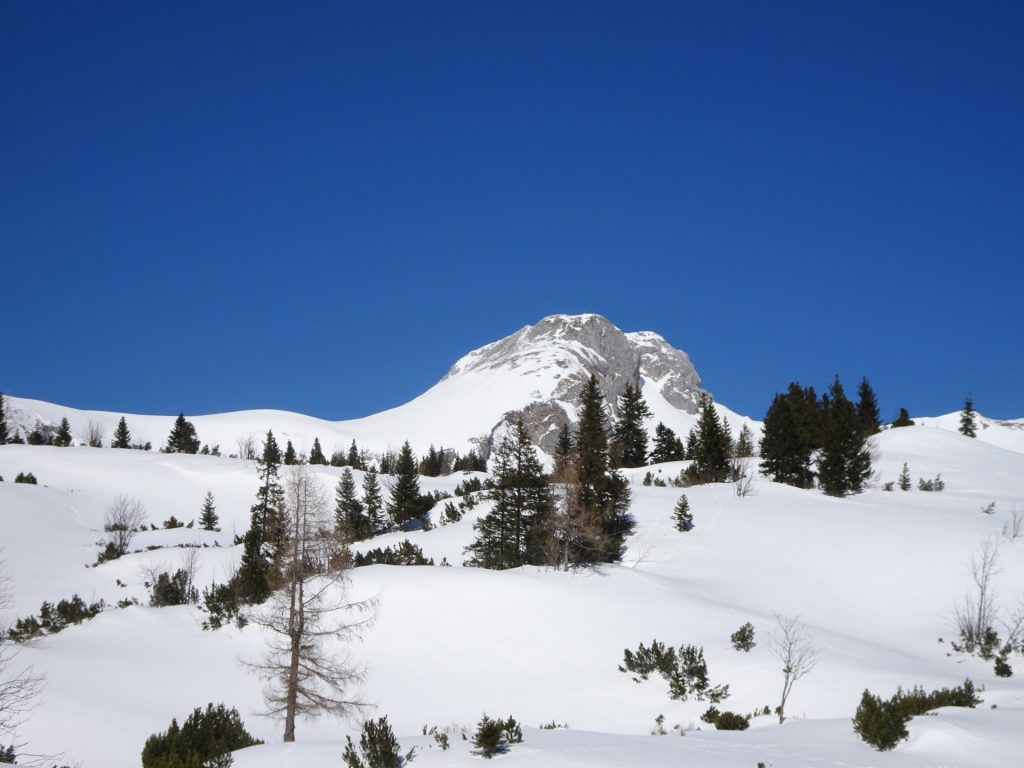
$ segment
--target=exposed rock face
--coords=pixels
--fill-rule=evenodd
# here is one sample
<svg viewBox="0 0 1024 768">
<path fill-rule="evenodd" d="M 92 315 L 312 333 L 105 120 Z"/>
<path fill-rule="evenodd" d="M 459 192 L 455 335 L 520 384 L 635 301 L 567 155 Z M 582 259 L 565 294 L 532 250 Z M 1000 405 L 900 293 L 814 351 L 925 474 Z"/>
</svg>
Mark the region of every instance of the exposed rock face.
<svg viewBox="0 0 1024 768">
<path fill-rule="evenodd" d="M 543 449 L 549 451 L 554 447 L 560 425 L 567 420 L 575 421 L 578 398 L 590 374 L 597 377 L 612 416 L 616 415 L 618 398 L 628 385 L 639 385 L 643 379 L 657 385 L 668 402 L 689 413 L 696 413 L 700 392 L 700 379 L 686 354 L 672 347 L 659 335 L 651 332 L 625 333 L 601 315 L 552 315 L 503 339 L 469 353 L 453 365 L 442 381 L 477 372 L 500 369 L 541 378 L 552 385 L 549 391 L 535 391 L 533 401 L 508 412 L 492 432 L 492 437 L 520 413 Z"/>
</svg>

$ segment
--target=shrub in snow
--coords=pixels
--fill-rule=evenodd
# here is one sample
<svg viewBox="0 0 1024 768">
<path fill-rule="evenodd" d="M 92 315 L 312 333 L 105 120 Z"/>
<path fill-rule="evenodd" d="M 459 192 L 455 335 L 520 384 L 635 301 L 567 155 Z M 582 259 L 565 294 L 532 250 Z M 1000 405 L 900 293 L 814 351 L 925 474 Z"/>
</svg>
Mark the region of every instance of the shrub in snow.
<svg viewBox="0 0 1024 768">
<path fill-rule="evenodd" d="M 999 656 L 995 659 L 994 670 L 996 676 L 1003 677 L 1011 677 L 1013 673 L 1012 667 L 1009 665 L 1004 656 Z"/>
<path fill-rule="evenodd" d="M 403 756 L 400 752 L 400 747 L 386 716 L 375 720 L 369 720 L 363 723 L 358 752 L 350 737 L 346 737 L 347 743 L 343 755 L 343 761 L 348 768 L 400 768 L 413 760 L 415 747 Z"/>
<path fill-rule="evenodd" d="M 730 711 L 721 711 L 712 705 L 701 717 L 702 721 L 715 726 L 717 730 L 746 730 L 749 726 L 750 717 L 747 715 L 743 715 Z"/>
<path fill-rule="evenodd" d="M 886 701 L 865 690 L 853 720 L 854 730 L 867 743 L 879 750 L 888 751 L 909 735 L 905 724 L 914 716 L 922 715 L 936 708 L 947 706 L 956 706 L 973 708 L 982 701 L 977 695 L 972 681 L 966 679 L 963 685 L 952 689 L 945 688 L 926 693 L 920 686 L 906 692 L 899 688 L 893 697 Z"/>
<path fill-rule="evenodd" d="M 37 484 L 37 480 L 32 473 L 21 473 L 19 472 L 14 481 L 16 483 L 32 484 L 35 485 Z"/>
<path fill-rule="evenodd" d="M 933 479 L 927 480 L 923 478 L 919 478 L 918 489 L 924 491 L 932 491 L 939 492 L 943 491 L 945 486 L 944 481 L 941 480 L 941 473 Z"/>
<path fill-rule="evenodd" d="M 165 571 L 158 573 L 150 586 L 150 607 L 161 607 L 183 605 L 198 602 L 199 596 L 197 591 L 192 585 L 189 573 L 181 568 L 172 573 Z"/>
<path fill-rule="evenodd" d="M 360 554 L 355 554 L 354 563 L 355 567 L 378 564 L 395 565 L 433 565 L 434 561 L 425 557 L 420 547 L 407 540 L 403 540 L 400 544 L 394 547 L 376 548 Z"/>
<path fill-rule="evenodd" d="M 622 672 L 631 672 L 637 675 L 633 680 L 640 682 L 656 671 L 669 683 L 670 698 L 685 701 L 692 695 L 696 700 L 717 703 L 729 697 L 728 685 L 710 686 L 703 649 L 690 645 L 683 645 L 677 650 L 654 640 L 648 649 L 642 643 L 635 652 L 625 649 L 623 664 L 617 668 Z"/>
<path fill-rule="evenodd" d="M 64 599 L 55 604 L 43 601 L 38 618 L 32 616 L 22 619 L 18 619 L 8 631 L 8 636 L 16 642 L 22 642 L 46 634 L 55 634 L 70 626 L 95 617 L 106 606 L 102 600 L 88 605 L 76 593 L 70 600 Z"/>
<path fill-rule="evenodd" d="M 150 736 L 146 741 L 141 755 L 143 768 L 185 768 L 230 765 L 230 752 L 247 747 L 264 743 L 248 734 L 236 708 L 227 709 L 223 703 L 215 706 L 211 703 L 203 710 L 197 707 L 180 727 L 174 719 L 167 731 Z"/>
<path fill-rule="evenodd" d="M 473 744 L 477 749 L 479 755 L 489 759 L 496 755 L 507 751 L 510 744 L 522 743 L 522 733 L 519 725 L 511 715 L 507 720 L 493 719 L 484 714 L 478 724 L 473 739 Z"/>
<path fill-rule="evenodd" d="M 693 529 L 694 525 L 693 518 L 687 497 L 684 493 L 678 501 L 674 509 L 673 516 L 673 520 L 676 530 L 683 532 L 688 532 Z"/>
<path fill-rule="evenodd" d="M 747 622 L 730 636 L 731 642 L 735 650 L 739 651 L 748 652 L 757 644 L 754 641 L 754 628 L 752 624 Z"/>
</svg>

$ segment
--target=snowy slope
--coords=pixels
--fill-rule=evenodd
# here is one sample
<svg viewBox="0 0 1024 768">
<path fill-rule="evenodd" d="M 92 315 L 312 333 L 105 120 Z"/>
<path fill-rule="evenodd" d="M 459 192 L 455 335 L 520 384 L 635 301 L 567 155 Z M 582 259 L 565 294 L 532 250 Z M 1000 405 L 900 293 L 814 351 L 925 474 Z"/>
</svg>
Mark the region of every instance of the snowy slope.
<svg viewBox="0 0 1024 768">
<path fill-rule="evenodd" d="M 951 607 L 968 585 L 967 561 L 983 539 L 999 535 L 1014 509 L 1024 512 L 1024 456 L 941 428 L 892 429 L 874 438 L 876 476 L 869 491 L 850 499 L 836 499 L 758 480 L 750 497 L 738 498 L 728 484 L 687 489 L 697 526 L 689 535 L 674 531 L 669 520 L 679 489 L 641 486 L 644 469 L 631 470 L 637 526 L 622 564 L 570 574 L 531 568 L 492 572 L 459 567 L 475 518 L 487 511 L 487 502 L 457 524 L 405 535 L 389 534 L 362 547 L 411 538 L 430 556 L 455 567 L 370 567 L 356 570 L 353 594 L 381 597 L 377 622 L 350 651 L 368 667 L 363 695 L 391 720 L 406 745 L 420 744 L 422 765 L 478 765 L 461 739 L 444 754 L 419 735 L 423 725 L 472 727 L 481 714 L 513 715 L 529 727 L 556 720 L 571 730 L 526 730 L 526 741 L 504 758 L 512 765 L 611 765 L 793 766 L 838 763 L 849 766 L 1017 766 L 1024 746 L 1024 663 L 1016 656 L 1014 678 L 995 678 L 990 663 L 949 653 Z M 201 543 L 201 584 L 219 576 L 238 555 L 230 532 L 244 530 L 256 485 L 255 466 L 236 460 L 101 449 L 0 446 L 0 535 L 15 597 L 14 616 L 36 611 L 42 599 L 144 597 L 146 568 L 178 563 L 177 543 Z M 238 707 L 253 733 L 275 743 L 280 725 L 259 718 L 260 686 L 238 662 L 258 654 L 262 639 L 256 627 L 203 632 L 196 609 L 137 607 L 107 610 L 96 619 L 25 647 L 21 660 L 48 674 L 45 702 L 21 731 L 36 751 L 66 751 L 67 761 L 108 768 L 136 766 L 144 738 L 210 700 Z M 663 681 L 637 684 L 616 669 L 625 648 L 656 639 L 704 646 L 712 683 L 729 683 L 732 693 L 723 708 L 744 712 L 776 704 L 782 680 L 765 642 L 775 611 L 803 617 L 821 648 L 820 665 L 794 689 L 785 726 L 761 716 L 746 733 L 716 733 L 698 720 L 707 704 L 670 701 Z M 982 708 L 914 720 L 909 741 L 890 754 L 879 754 L 857 741 L 848 724 L 864 687 L 887 697 L 900 685 L 956 685 L 968 676 L 987 688 Z M 141 498 L 156 525 L 171 514 L 193 520 L 208 488 L 216 496 L 222 534 L 182 529 L 141 534 L 135 546 L 165 546 L 93 568 L 104 509 L 119 492 Z M 238 767 L 338 765 L 344 734 L 353 732 L 351 723 L 300 721 L 298 745 L 258 747 L 238 754 Z M 1007 607 L 1024 591 L 1024 539 L 1002 542 L 996 592 Z M 944 493 L 881 491 L 906 462 L 914 479 L 943 475 Z M 747 620 L 755 624 L 758 644 L 749 655 L 731 650 L 728 635 Z M 658 714 L 687 730 L 686 737 L 648 735 Z M 41 486 L 15 485 L 9 481 L 19 471 L 33 471 Z M 422 479 L 426 489 L 451 489 L 461 478 Z M 316 469 L 330 491 L 340 470 Z M 653 468 L 667 478 L 679 473 L 679 463 Z M 994 500 L 994 514 L 980 511 Z"/>
</svg>

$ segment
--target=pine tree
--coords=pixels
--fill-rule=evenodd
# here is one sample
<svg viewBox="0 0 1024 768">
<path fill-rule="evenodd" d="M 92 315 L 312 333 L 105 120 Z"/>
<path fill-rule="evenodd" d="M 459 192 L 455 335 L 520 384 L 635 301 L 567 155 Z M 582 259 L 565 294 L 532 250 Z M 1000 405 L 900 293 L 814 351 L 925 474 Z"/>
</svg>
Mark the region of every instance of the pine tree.
<svg viewBox="0 0 1024 768">
<path fill-rule="evenodd" d="M 702 393 L 698 422 L 691 433 L 689 451 L 689 457 L 693 463 L 686 471 L 686 478 L 693 483 L 711 483 L 728 481 L 730 474 L 730 461 L 733 451 L 732 441 L 727 422 L 719 418 L 711 397 L 706 393 Z"/>
<path fill-rule="evenodd" d="M 659 422 L 655 429 L 654 448 L 649 459 L 652 464 L 684 460 L 685 449 L 682 441 L 672 429 Z"/>
<path fill-rule="evenodd" d="M 348 451 L 347 460 L 348 465 L 357 470 L 365 470 L 366 468 L 363 464 L 355 439 L 353 439 Z"/>
<path fill-rule="evenodd" d="M 279 482 L 278 472 L 282 459 L 280 450 L 272 431 L 268 431 L 262 452 L 257 459 L 258 474 L 260 486 L 257 492 L 257 503 L 252 507 L 250 528 L 245 535 L 243 552 L 238 573 L 239 590 L 245 600 L 252 603 L 262 603 L 271 593 L 276 580 L 276 561 L 278 553 L 284 543 L 286 532 L 283 490 Z"/>
<path fill-rule="evenodd" d="M 762 472 L 777 482 L 810 489 L 813 485 L 812 455 L 819 446 L 819 413 L 817 397 L 813 388 L 801 388 L 797 382 L 791 382 L 785 394 L 776 394 L 765 416 L 760 451 Z"/>
<path fill-rule="evenodd" d="M 895 428 L 912 426 L 916 423 L 910 418 L 907 408 L 901 407 L 896 420 L 892 422 L 891 426 Z"/>
<path fill-rule="evenodd" d="M 73 440 L 68 419 L 63 417 L 51 444 L 58 447 L 69 447 Z"/>
<path fill-rule="evenodd" d="M 322 450 L 318 437 L 314 437 L 314 442 L 309 457 L 309 464 L 314 465 L 327 465 L 328 463 L 326 458 Z"/>
<path fill-rule="evenodd" d="M 602 535 L 600 545 L 592 552 L 574 552 L 573 562 L 617 562 L 620 558 L 625 539 L 633 530 L 633 520 L 629 514 L 630 492 L 628 483 L 622 475 L 611 470 L 603 397 L 595 376 L 591 375 L 580 396 L 578 411 L 580 416 L 575 443 L 578 468 L 578 503 L 584 515 L 595 522 Z"/>
<path fill-rule="evenodd" d="M 693 529 L 694 523 L 687 496 L 683 494 L 678 501 L 674 509 L 673 516 L 673 520 L 676 530 L 683 532 L 688 532 Z"/>
<path fill-rule="evenodd" d="M 571 427 L 567 421 L 560 426 L 559 430 L 553 458 L 554 468 L 553 474 L 556 476 L 563 474 L 567 464 L 574 452 L 574 448 Z"/>
<path fill-rule="evenodd" d="M 897 480 L 897 484 L 901 491 L 910 491 L 912 486 L 908 465 L 904 462 L 902 470 Z"/>
<path fill-rule="evenodd" d="M 388 512 L 395 527 L 401 528 L 410 522 L 420 517 L 423 513 L 417 469 L 417 464 L 409 442 L 405 441 L 399 453 L 395 468 L 396 479 L 388 507 Z"/>
<path fill-rule="evenodd" d="M 881 425 L 881 419 L 876 396 L 867 378 L 863 377 L 858 390 L 858 400 L 856 408 L 858 421 L 862 436 L 866 438 L 879 432 Z"/>
<path fill-rule="evenodd" d="M 6 399 L 3 393 L 0 391 L 0 445 L 8 444 L 9 438 L 8 427 L 6 417 Z"/>
<path fill-rule="evenodd" d="M 614 462 L 617 466 L 629 468 L 644 466 L 647 462 L 648 435 L 644 426 L 644 419 L 650 418 L 652 414 L 638 386 L 627 385 L 624 392 L 619 399 L 619 417 L 613 429 L 612 448 Z"/>
<path fill-rule="evenodd" d="M 357 495 L 355 482 L 350 467 L 343 468 L 336 490 L 335 529 L 349 542 L 362 541 L 373 536 L 375 532 L 371 521 Z"/>
<path fill-rule="evenodd" d="M 122 416 L 115 430 L 111 444 L 111 448 L 126 449 L 130 448 L 131 435 L 126 423 L 125 417 Z"/>
<path fill-rule="evenodd" d="M 825 494 L 840 497 L 860 492 L 871 473 L 870 455 L 855 406 L 846 397 L 838 375 L 827 393 L 821 400 L 821 451 L 817 462 L 819 483 Z"/>
<path fill-rule="evenodd" d="M 176 420 L 170 433 L 165 451 L 167 453 L 177 453 L 194 454 L 198 453 L 201 444 L 193 424 L 185 418 L 183 413 L 180 413 Z"/>
<path fill-rule="evenodd" d="M 968 393 L 961 413 L 960 420 L 959 432 L 968 437 L 975 438 L 976 434 L 977 424 L 972 393 Z"/>
<path fill-rule="evenodd" d="M 754 456 L 753 435 L 748 424 L 744 422 L 734 449 L 734 454 L 736 458 L 748 458 Z"/>
<path fill-rule="evenodd" d="M 363 502 L 366 516 L 370 523 L 372 535 L 379 535 L 389 530 L 384 512 L 384 508 L 381 491 L 376 470 L 371 466 L 365 473 L 362 484 Z"/>
<path fill-rule="evenodd" d="M 297 464 L 298 460 L 296 452 L 289 438 L 286 445 L 286 449 L 283 458 L 283 464 L 289 466 Z"/>
<path fill-rule="evenodd" d="M 485 568 L 502 569 L 518 567 L 528 563 L 541 563 L 543 558 L 539 533 L 544 519 L 551 509 L 551 501 L 544 470 L 521 416 L 509 433 L 504 436 L 494 453 L 493 465 L 494 487 L 491 493 L 494 503 L 492 511 L 474 524 L 476 539 L 466 550 L 471 556 L 469 564 Z"/>
<path fill-rule="evenodd" d="M 207 491 L 201 510 L 199 521 L 200 528 L 207 531 L 219 531 L 219 518 L 216 513 L 216 509 L 214 503 L 214 497 L 211 491 Z"/>
</svg>

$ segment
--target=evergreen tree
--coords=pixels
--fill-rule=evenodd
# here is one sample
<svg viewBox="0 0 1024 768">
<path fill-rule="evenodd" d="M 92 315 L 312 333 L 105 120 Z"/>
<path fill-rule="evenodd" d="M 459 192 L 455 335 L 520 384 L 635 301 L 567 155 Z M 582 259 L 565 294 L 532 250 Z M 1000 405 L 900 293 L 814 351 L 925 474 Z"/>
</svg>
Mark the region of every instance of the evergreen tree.
<svg viewBox="0 0 1024 768">
<path fill-rule="evenodd" d="M 130 448 L 131 435 L 126 423 L 125 417 L 122 416 L 114 432 L 113 439 L 111 443 L 111 448 L 126 449 Z"/>
<path fill-rule="evenodd" d="M 499 569 L 514 568 L 529 563 L 539 564 L 543 561 L 539 532 L 541 523 L 551 510 L 551 501 L 544 470 L 521 416 L 509 433 L 504 436 L 495 451 L 493 464 L 494 486 L 491 492 L 494 503 L 492 511 L 474 524 L 476 539 L 466 550 L 471 556 L 469 564 L 487 568 Z"/>
<path fill-rule="evenodd" d="M 876 396 L 867 378 L 863 377 L 858 390 L 858 400 L 856 408 L 858 421 L 862 436 L 866 438 L 880 431 L 881 419 Z"/>
<path fill-rule="evenodd" d="M 359 470 L 365 470 L 366 468 L 363 464 L 355 439 L 353 439 L 348 451 L 347 460 L 348 465 L 354 469 Z"/>
<path fill-rule="evenodd" d="M 73 440 L 68 419 L 63 417 L 51 444 L 58 447 L 69 447 Z"/>
<path fill-rule="evenodd" d="M 897 419 L 890 424 L 893 428 L 913 426 L 915 423 L 910 417 L 906 408 L 900 407 Z"/>
<path fill-rule="evenodd" d="M 193 424 L 185 418 L 183 413 L 180 413 L 176 420 L 170 433 L 165 451 L 167 453 L 177 453 L 194 454 L 198 453 L 201 444 Z"/>
<path fill-rule="evenodd" d="M 826 495 L 841 496 L 860 492 L 871 473 L 870 454 L 856 408 L 846 397 L 837 375 L 827 395 L 823 395 L 821 403 L 821 451 L 817 462 L 819 483 Z"/>
<path fill-rule="evenodd" d="M 284 507 L 284 493 L 279 482 L 278 471 L 282 461 L 281 453 L 272 431 L 268 431 L 262 452 L 257 459 L 258 476 L 260 481 L 256 504 L 252 506 L 250 528 L 245 535 L 243 552 L 238 573 L 239 590 L 244 600 L 253 603 L 263 602 L 270 595 L 277 580 L 276 559 L 286 537 L 286 525 Z"/>
<path fill-rule="evenodd" d="M 562 475 L 570 459 L 574 452 L 574 448 L 571 428 L 568 422 L 564 422 L 560 427 L 553 457 L 554 469 L 553 473 L 556 477 Z"/>
<path fill-rule="evenodd" d="M 336 491 L 335 528 L 349 542 L 361 541 L 372 537 L 375 533 L 372 522 L 366 513 L 363 505 L 357 497 L 355 481 L 350 468 L 346 467 L 342 473 Z"/>
<path fill-rule="evenodd" d="M 633 531 L 633 520 L 629 514 L 630 492 L 628 483 L 622 475 L 611 470 L 603 397 L 595 376 L 591 375 L 580 396 L 578 412 L 580 416 L 575 443 L 575 453 L 578 470 L 578 504 L 585 516 L 596 523 L 602 535 L 600 545 L 592 553 L 576 552 L 573 558 L 573 562 L 615 562 L 620 559 L 625 538 Z"/>
<path fill-rule="evenodd" d="M 619 417 L 613 429 L 612 448 L 614 461 L 617 466 L 629 468 L 644 466 L 647 462 L 648 435 L 644 426 L 644 419 L 651 417 L 652 413 L 641 393 L 639 386 L 627 385 L 624 392 L 619 399 Z"/>
<path fill-rule="evenodd" d="M 976 434 L 977 424 L 972 393 L 968 393 L 961 413 L 960 420 L 959 432 L 968 437 L 975 438 Z"/>
<path fill-rule="evenodd" d="M 9 438 L 7 421 L 6 420 L 6 399 L 3 393 L 0 391 L 0 445 L 7 444 Z"/>
<path fill-rule="evenodd" d="M 410 445 L 407 440 L 399 452 L 395 468 L 396 479 L 388 507 L 388 512 L 395 527 L 401 528 L 412 521 L 421 517 L 424 512 L 421 501 L 416 460 Z"/>
<path fill-rule="evenodd" d="M 734 454 L 736 458 L 748 458 L 754 456 L 753 435 L 748 424 L 744 422 L 734 449 Z"/>
<path fill-rule="evenodd" d="M 200 528 L 207 531 L 218 531 L 219 519 L 217 515 L 212 492 L 208 491 L 205 497 L 201 510 L 199 521 Z"/>
<path fill-rule="evenodd" d="M 676 530 L 683 532 L 687 532 L 693 529 L 694 523 L 687 496 L 683 494 L 678 501 L 674 509 L 673 516 L 673 520 Z"/>
<path fill-rule="evenodd" d="M 419 474 L 432 477 L 436 477 L 442 474 L 444 462 L 444 451 L 443 447 L 439 452 L 431 443 L 427 455 L 420 461 L 418 469 Z"/>
<path fill-rule="evenodd" d="M 27 443 L 30 445 L 52 445 L 52 427 L 44 426 L 41 421 L 37 420 L 34 427 L 27 435 Z"/>
<path fill-rule="evenodd" d="M 372 535 L 378 535 L 388 530 L 388 524 L 385 516 L 381 490 L 376 470 L 371 466 L 365 473 L 362 484 L 363 502 L 366 516 L 370 523 Z"/>
<path fill-rule="evenodd" d="M 309 464 L 314 465 L 327 465 L 328 463 L 326 458 L 322 450 L 318 437 L 314 437 L 314 442 L 309 457 Z"/>
<path fill-rule="evenodd" d="M 283 464 L 289 466 L 294 465 L 298 463 L 297 455 L 290 439 L 286 443 L 286 449 L 283 458 Z"/>
<path fill-rule="evenodd" d="M 672 429 L 659 422 L 655 429 L 654 448 L 649 459 L 652 464 L 683 460 L 685 451 L 682 441 Z"/>
<path fill-rule="evenodd" d="M 902 470 L 897 480 L 897 484 L 901 491 L 910 491 L 912 486 L 908 465 L 904 462 Z"/>
<path fill-rule="evenodd" d="M 732 441 L 727 422 L 719 418 L 711 397 L 706 393 L 702 393 L 698 421 L 692 432 L 689 441 L 689 457 L 693 463 L 686 470 L 686 477 L 692 483 L 705 483 L 724 482 L 729 479 L 731 467 L 730 462 L 733 451 Z"/>
<path fill-rule="evenodd" d="M 785 394 L 776 394 L 765 416 L 762 438 L 760 445 L 761 470 L 775 481 L 801 488 L 813 487 L 812 455 L 819 446 L 819 414 L 817 397 L 813 388 L 801 388 L 797 382 L 791 382 Z"/>
</svg>

